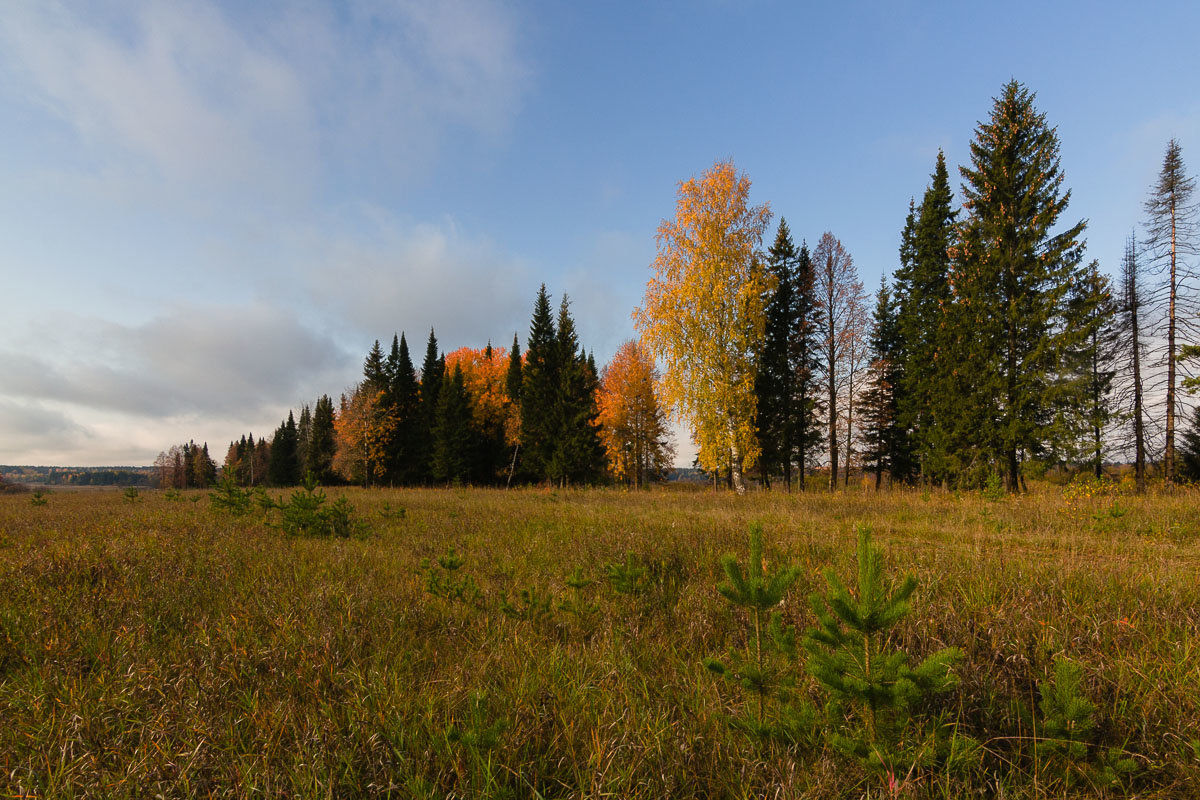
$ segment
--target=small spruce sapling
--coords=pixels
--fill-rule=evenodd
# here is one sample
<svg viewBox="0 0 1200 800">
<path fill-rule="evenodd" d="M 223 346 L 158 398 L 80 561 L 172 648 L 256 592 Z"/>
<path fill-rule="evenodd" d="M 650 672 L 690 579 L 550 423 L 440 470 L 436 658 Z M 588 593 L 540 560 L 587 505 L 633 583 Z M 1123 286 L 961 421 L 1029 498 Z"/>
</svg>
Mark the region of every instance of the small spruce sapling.
<svg viewBox="0 0 1200 800">
<path fill-rule="evenodd" d="M 135 503 L 140 501 L 140 494 L 137 487 L 132 486 L 125 488 L 124 495 L 124 500 L 128 503 Z"/>
<path fill-rule="evenodd" d="M 43 507 L 48 505 L 48 499 L 46 495 L 47 493 L 40 489 L 34 491 L 31 498 L 32 507 Z"/>
<path fill-rule="evenodd" d="M 546 620 L 552 615 L 552 595 L 539 593 L 536 587 L 531 587 L 519 591 L 517 599 L 513 602 L 509 602 L 507 596 L 502 598 L 499 606 L 502 613 L 512 618 L 536 623 Z"/>
<path fill-rule="evenodd" d="M 734 555 L 726 554 L 720 561 L 726 579 L 717 586 L 718 592 L 732 605 L 748 609 L 753 623 L 753 637 L 748 658 L 731 652 L 726 661 L 709 658 L 704 662 L 707 669 L 736 685 L 757 699 L 757 715 L 734 720 L 732 725 L 762 739 L 777 734 L 793 733 L 807 713 L 791 704 L 794 681 L 790 676 L 788 666 L 797 654 L 794 630 L 783 623 L 781 613 L 775 610 L 799 577 L 800 567 L 782 567 L 768 573 L 763 564 L 763 532 L 760 524 L 754 522 L 750 529 L 750 555 L 747 572 Z M 781 704 L 777 722 L 773 724 L 766 719 L 766 702 L 773 698 Z M 764 625 L 764 614 L 769 613 L 769 620 Z M 780 655 L 784 663 L 778 664 Z"/>
<path fill-rule="evenodd" d="M 842 753 L 859 759 L 867 766 L 887 773 L 891 777 L 930 765 L 940 759 L 955 762 L 947 766 L 964 766 L 974 758 L 979 746 L 970 738 L 955 734 L 946 724 L 934 724 L 929 731 L 911 712 L 933 696 L 950 690 L 959 682 L 951 669 L 963 657 L 959 648 L 946 648 L 931 655 L 915 667 L 909 667 L 907 652 L 889 646 L 889 635 L 893 627 L 912 610 L 909 600 L 918 582 L 909 574 L 891 592 L 884 581 L 881 552 L 871 544 L 869 528 L 859 526 L 857 549 L 858 577 L 854 595 L 830 568 L 825 573 L 829 592 L 824 596 L 815 594 L 809 599 L 819 624 L 806 633 L 803 644 L 808 653 L 808 669 L 827 690 L 835 706 L 849 711 L 846 726 L 830 735 L 831 744 Z"/>
<path fill-rule="evenodd" d="M 1095 758 L 1091 759 L 1095 735 L 1095 706 L 1082 691 L 1083 675 L 1082 668 L 1071 660 L 1060 657 L 1055 660 L 1053 681 L 1042 685 L 1040 706 L 1043 717 L 1040 740 L 1036 747 L 1042 763 L 1056 767 L 1065 784 L 1073 787 L 1082 776 L 1097 787 L 1110 787 L 1119 785 L 1137 769 L 1137 763 L 1118 747 L 1095 752 Z"/>
</svg>

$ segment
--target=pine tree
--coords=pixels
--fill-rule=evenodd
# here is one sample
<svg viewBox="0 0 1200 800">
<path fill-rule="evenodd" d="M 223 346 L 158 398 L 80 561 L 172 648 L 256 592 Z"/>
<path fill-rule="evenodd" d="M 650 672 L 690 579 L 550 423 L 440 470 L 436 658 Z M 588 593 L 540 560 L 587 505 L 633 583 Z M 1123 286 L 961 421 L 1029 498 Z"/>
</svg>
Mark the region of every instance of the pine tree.
<svg viewBox="0 0 1200 800">
<path fill-rule="evenodd" d="M 437 422 L 439 398 L 445 372 L 444 361 L 439 353 L 437 340 L 433 329 L 431 328 L 422 367 L 419 391 L 420 423 L 417 433 L 414 455 L 414 478 L 421 483 L 429 480 L 433 454 L 433 432 Z"/>
<path fill-rule="evenodd" d="M 807 470 L 817 462 L 824 439 L 819 417 L 824 409 L 821 397 L 817 341 L 818 331 L 817 323 L 819 308 L 815 294 L 815 270 L 806 243 L 802 242 L 797 257 L 795 271 L 795 326 L 792 332 L 789 359 L 794 370 L 794 380 L 790 416 L 793 422 L 790 432 L 792 453 L 791 457 L 795 463 L 798 489 L 805 491 Z"/>
<path fill-rule="evenodd" d="M 767 305 L 763 346 L 759 355 L 755 386 L 758 411 L 756 423 L 760 449 L 760 471 L 764 485 L 769 487 L 772 472 L 781 472 L 786 489 L 791 490 L 794 416 L 796 412 L 794 401 L 797 368 L 793 361 L 793 339 L 798 325 L 795 270 L 798 255 L 785 220 L 781 218 L 775 240 L 767 254 L 767 268 L 775 276 L 775 288 Z"/>
<path fill-rule="evenodd" d="M 928 762 L 937 754 L 938 729 L 928 739 L 914 715 L 931 696 L 951 689 L 959 682 L 950 668 L 963 657 L 957 647 L 936 651 L 916 667 L 908 667 L 908 653 L 892 646 L 891 631 L 912 610 L 909 600 L 917 585 L 916 578 L 907 575 L 894 589 L 885 584 L 881 552 L 871 543 L 869 528 L 858 527 L 856 592 L 852 593 L 831 568 L 826 571 L 827 595 L 811 595 L 810 602 L 819 624 L 808 631 L 802 644 L 809 654 L 808 669 L 837 702 L 849 706 L 853 713 L 851 726 L 830 736 L 835 749 L 858 758 L 871 767 L 894 773 Z"/>
<path fill-rule="evenodd" d="M 1177 357 L 1179 353 L 1180 309 L 1194 310 L 1195 299 L 1187 293 L 1185 279 L 1191 276 L 1184 259 L 1197 254 L 1198 207 L 1192 198 L 1195 187 L 1195 179 L 1187 175 L 1178 142 L 1172 138 L 1167 147 L 1159 177 L 1145 206 L 1149 219 L 1147 223 L 1147 247 L 1159 273 L 1164 276 L 1163 296 L 1159 305 L 1165 304 L 1160 333 L 1165 336 L 1166 343 L 1162 358 L 1166 367 L 1164 481 L 1168 486 L 1175 480 L 1175 431 L 1179 402 L 1177 394 Z"/>
<path fill-rule="evenodd" d="M 526 357 L 522 372 L 521 407 L 521 439 L 526 469 L 534 480 L 550 479 L 549 471 L 557 430 L 557 408 L 561 376 L 559 357 L 560 350 L 548 297 L 544 283 L 540 288 L 535 303 L 527 345 Z"/>
<path fill-rule="evenodd" d="M 1200 405 L 1193 412 L 1191 426 L 1182 433 L 1181 444 L 1179 451 L 1180 460 L 1178 477 L 1183 480 L 1193 482 L 1200 482 Z"/>
<path fill-rule="evenodd" d="M 1014 80 L 1005 86 L 988 121 L 980 124 L 971 147 L 971 167 L 960 167 L 969 217 L 963 226 L 962 259 L 955 276 L 968 326 L 962 329 L 975 343 L 960 371 L 967 370 L 977 381 L 964 406 L 992 417 L 972 424 L 975 449 L 983 461 L 992 460 L 1002 467 L 1009 491 L 1019 491 L 1021 458 L 1059 450 L 1079 433 L 1079 420 L 1069 412 L 1084 387 L 1063 369 L 1062 359 L 1080 333 L 1067 317 L 1067 296 L 1082 259 L 1084 220 L 1058 233 L 1051 233 L 1069 203 L 1070 191 L 1063 193 L 1057 135 L 1033 105 L 1034 95 Z"/>
</svg>

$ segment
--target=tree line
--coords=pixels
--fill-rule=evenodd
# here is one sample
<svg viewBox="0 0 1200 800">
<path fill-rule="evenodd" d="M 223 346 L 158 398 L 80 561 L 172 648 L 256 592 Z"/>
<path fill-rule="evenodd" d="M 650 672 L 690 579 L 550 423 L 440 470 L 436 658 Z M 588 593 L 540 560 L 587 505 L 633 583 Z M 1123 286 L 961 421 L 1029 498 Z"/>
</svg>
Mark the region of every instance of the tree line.
<svg viewBox="0 0 1200 800">
<path fill-rule="evenodd" d="M 760 250 L 771 212 L 749 202 L 749 180 L 727 160 L 680 185 L 675 218 L 661 223 L 652 279 L 634 319 L 648 348 L 664 363 L 667 400 L 691 423 L 702 467 L 727 472 L 731 485 L 744 492 L 744 470 L 757 465 L 760 483 L 803 487 L 819 466 L 830 488 L 849 482 L 852 461 L 881 482 L 974 487 L 995 479 L 1018 492 L 1026 475 L 1047 465 L 1082 465 L 1099 476 L 1104 462 L 1117 453 L 1132 455 L 1138 489 L 1144 490 L 1152 446 L 1162 453 L 1158 468 L 1165 483 L 1200 476 L 1200 422 L 1184 436 L 1182 459 L 1176 456 L 1176 415 L 1193 380 L 1176 375 L 1200 350 L 1183 339 L 1194 332 L 1195 294 L 1190 258 L 1195 255 L 1196 207 L 1177 141 L 1172 140 L 1147 204 L 1146 238 L 1130 240 L 1117 289 L 1094 261 L 1084 263 L 1086 220 L 1070 221 L 1057 135 L 1024 85 L 1007 83 L 970 145 L 970 162 L 960 167 L 962 205 L 956 205 L 944 156 L 940 151 L 921 202 L 912 201 L 900 236 L 899 265 L 875 294 L 873 311 L 846 246 L 826 231 L 811 251 L 781 219 L 770 249 Z M 1147 291 L 1145 274 L 1158 279 Z"/>
<path fill-rule="evenodd" d="M 364 360 L 362 379 L 344 392 L 336 406 L 328 394 L 288 415 L 269 438 L 248 434 L 230 443 L 224 463 L 225 473 L 242 486 L 285 486 L 297 484 L 310 472 L 320 484 L 347 483 L 369 486 L 580 484 L 610 481 L 637 486 L 662 478 L 670 466 L 671 446 L 667 432 L 667 417 L 656 390 L 658 375 L 650 355 L 634 341 L 623 345 L 603 372 L 598 372 L 593 355 L 580 345 L 568 298 L 564 294 L 556 315 L 544 284 L 536 296 L 525 351 L 514 333 L 512 347 L 462 348 L 443 354 L 434 331 L 430 331 L 422 364 L 416 368 L 404 333 L 395 334 L 387 354 L 377 339 Z"/>
</svg>

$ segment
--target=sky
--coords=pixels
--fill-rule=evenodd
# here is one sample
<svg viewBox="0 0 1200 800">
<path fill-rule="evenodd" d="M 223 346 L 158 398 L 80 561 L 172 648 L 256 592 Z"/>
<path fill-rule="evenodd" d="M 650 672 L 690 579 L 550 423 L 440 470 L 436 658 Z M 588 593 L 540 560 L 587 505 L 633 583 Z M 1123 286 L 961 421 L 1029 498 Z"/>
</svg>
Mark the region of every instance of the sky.
<svg viewBox="0 0 1200 800">
<path fill-rule="evenodd" d="M 9 0 L 0 16 L 0 371 L 0 464 L 149 465 L 160 451 L 182 441 L 207 442 L 219 460 L 231 438 L 271 433 L 288 411 L 353 385 L 372 341 L 403 331 L 418 360 L 432 327 L 443 350 L 524 341 L 537 289 L 544 282 L 555 304 L 567 293 L 582 341 L 601 365 L 635 332 L 631 319 L 651 272 L 658 222 L 673 215 L 678 183 L 728 158 L 752 180 L 751 196 L 811 244 L 831 230 L 849 249 L 868 290 L 896 267 L 899 236 L 910 198 L 922 195 L 940 147 L 953 170 L 966 160 L 972 135 L 1006 81 L 1021 80 L 1058 134 L 1071 203 L 1063 224 L 1087 218 L 1088 255 L 1113 274 L 1172 136 L 1194 175 L 1200 160 L 1200 106 L 1193 47 L 1200 21 L 1195 2 L 851 2 L 816 5 L 790 2 L 494 2 L 490 0 L 364 0 L 280 2 Z"/>
</svg>

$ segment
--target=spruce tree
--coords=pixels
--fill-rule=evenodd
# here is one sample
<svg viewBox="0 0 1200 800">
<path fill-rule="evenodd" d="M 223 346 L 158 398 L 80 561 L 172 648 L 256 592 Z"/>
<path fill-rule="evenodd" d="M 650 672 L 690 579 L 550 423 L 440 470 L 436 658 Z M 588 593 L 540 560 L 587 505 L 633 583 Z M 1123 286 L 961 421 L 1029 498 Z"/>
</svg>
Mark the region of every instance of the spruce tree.
<svg viewBox="0 0 1200 800">
<path fill-rule="evenodd" d="M 444 376 L 442 386 L 439 392 L 436 422 L 433 431 L 433 444 L 431 466 L 432 477 L 437 481 L 451 482 L 467 482 L 470 477 L 469 470 L 472 460 L 473 434 L 471 428 L 471 415 L 461 367 L 456 363 L 451 373 Z"/>
<path fill-rule="evenodd" d="M 1053 232 L 1069 201 L 1070 191 L 1062 192 L 1058 136 L 1033 105 L 1034 95 L 1017 81 L 1006 84 L 987 121 L 980 124 L 971 147 L 971 167 L 960 167 L 968 216 L 963 227 L 962 260 L 954 280 L 966 313 L 964 336 L 969 332 L 973 346 L 958 371 L 967 371 L 977 380 L 963 408 L 987 416 L 960 416 L 970 422 L 975 452 L 1001 467 L 1010 491 L 1019 491 L 1021 458 L 1061 449 L 1078 431 L 1078 420 L 1070 412 L 1084 386 L 1063 369 L 1062 358 L 1080 334 L 1067 313 L 1069 288 L 1078 277 L 1086 221 L 1080 221 L 1063 230 Z"/>
<path fill-rule="evenodd" d="M 417 432 L 414 454 L 414 479 L 422 483 L 429 480 L 433 453 L 433 432 L 437 423 L 438 403 L 445 371 L 444 362 L 438 351 L 438 343 L 433 329 L 431 328 L 422 367 L 419 391 L 420 423 Z"/>
<path fill-rule="evenodd" d="M 860 412 L 864 429 L 864 464 L 874 467 L 876 491 L 880 488 L 884 470 L 888 471 L 892 482 L 902 481 L 908 473 L 906 432 L 900 425 L 897 388 L 904 384 L 904 355 L 900 338 L 896 305 L 885 278 L 881 280 L 881 285 L 878 291 L 869 345 L 870 363 L 866 390 L 860 402 Z"/>
<path fill-rule="evenodd" d="M 1121 334 L 1126 355 L 1124 360 L 1128 382 L 1127 391 L 1129 414 L 1132 424 L 1132 440 L 1134 455 L 1136 493 L 1143 494 L 1146 488 L 1146 458 L 1142 372 L 1143 365 L 1142 320 L 1142 291 L 1135 236 L 1131 235 L 1127 241 L 1122 267 L 1122 301 L 1120 305 L 1122 317 Z"/>
<path fill-rule="evenodd" d="M 790 344 L 790 361 L 794 370 L 794 382 L 790 416 L 793 421 L 790 432 L 792 455 L 795 463 L 798 488 L 802 491 L 806 488 L 806 477 L 808 469 L 817 463 L 824 440 L 820 417 L 824 409 L 821 397 L 817 340 L 817 324 L 819 309 L 815 292 L 815 269 L 806 243 L 802 242 L 797 256 L 795 270 L 795 323 Z"/>
<path fill-rule="evenodd" d="M 946 461 L 954 459 L 955 447 L 952 441 L 953 421 L 960 416 L 961 387 L 954 386 L 953 337 L 961 333 L 948 325 L 948 314 L 952 301 L 950 278 L 952 269 L 951 254 L 956 238 L 956 215 L 944 154 L 939 150 L 931 180 L 919 207 L 910 206 L 901 244 L 901 266 L 896 275 L 897 327 L 902 349 L 893 356 L 903 363 L 902 382 L 895 387 L 899 429 L 911 432 L 911 439 L 897 441 L 896 479 L 911 480 L 918 471 L 923 479 L 941 479 L 951 468 Z"/>
<path fill-rule="evenodd" d="M 755 384 L 757 399 L 757 432 L 760 449 L 760 471 L 764 485 L 769 487 L 772 472 L 781 473 L 786 489 L 791 490 L 793 451 L 792 434 L 796 409 L 794 402 L 797 369 L 793 361 L 793 337 L 798 324 L 795 273 L 798 255 L 785 219 L 781 218 L 776 237 L 767 255 L 767 267 L 775 280 L 775 287 L 767 304 L 763 345 L 758 360 Z"/>
<path fill-rule="evenodd" d="M 600 461 L 602 450 L 596 425 L 598 413 L 595 399 L 598 379 L 579 345 L 574 323 L 569 311 L 569 300 L 564 293 L 560 306 L 555 335 L 555 361 L 558 367 L 557 384 L 551 406 L 551 439 L 548 459 L 545 463 L 546 477 L 553 482 L 564 484 L 594 481 L 601 467 Z"/>
<path fill-rule="evenodd" d="M 390 382 L 388 375 L 387 364 L 378 339 L 376 339 L 364 362 L 363 373 L 365 381 L 371 390 L 378 392 L 387 390 Z"/>
<path fill-rule="evenodd" d="M 1083 460 L 1091 466 L 1094 475 L 1098 480 L 1102 475 L 1105 430 L 1114 416 L 1111 397 L 1118 356 L 1120 319 L 1109 279 L 1099 271 L 1098 262 L 1093 260 L 1081 280 L 1076 283 L 1071 301 L 1071 317 L 1083 326 L 1083 335 L 1069 354 L 1073 368 L 1082 378 L 1085 385 L 1080 413 L 1088 428 L 1088 438 L 1082 449 Z"/>
<path fill-rule="evenodd" d="M 268 476 L 271 483 L 276 486 L 293 486 L 299 483 L 299 464 L 297 454 L 298 433 L 293 413 L 289 411 L 287 419 L 277 430 L 271 444 Z"/>
<path fill-rule="evenodd" d="M 306 473 L 311 472 L 319 483 L 327 486 L 337 480 L 333 468 L 333 460 L 336 449 L 336 442 L 334 422 L 334 410 L 331 398 L 326 394 L 316 401 L 312 422 L 311 439 L 304 468 Z"/>
<path fill-rule="evenodd" d="M 1190 427 L 1182 432 L 1181 440 L 1178 476 L 1182 480 L 1192 482 L 1200 482 L 1200 405 L 1193 412 Z"/>
<path fill-rule="evenodd" d="M 302 406 L 301 414 L 297 423 L 297 457 L 300 467 L 301 476 L 305 475 L 308 471 L 309 453 L 312 441 L 312 413 L 310 407 L 307 403 Z"/>
<path fill-rule="evenodd" d="M 390 456 L 389 471 L 399 483 L 408 485 L 420 482 L 424 474 L 424 465 L 420 458 L 421 423 L 419 386 L 405 337 L 401 332 L 398 343 L 394 343 L 394 355 L 389 358 L 391 381 L 389 393 L 391 410 L 395 414 L 397 425 L 393 435 Z"/>
<path fill-rule="evenodd" d="M 536 480 L 549 479 L 550 462 L 553 455 L 557 430 L 557 409 L 560 383 L 559 347 L 548 295 L 543 283 L 536 298 L 527 345 L 526 358 L 522 371 L 521 407 L 522 415 L 521 437 L 524 463 L 531 477 Z"/>
</svg>

